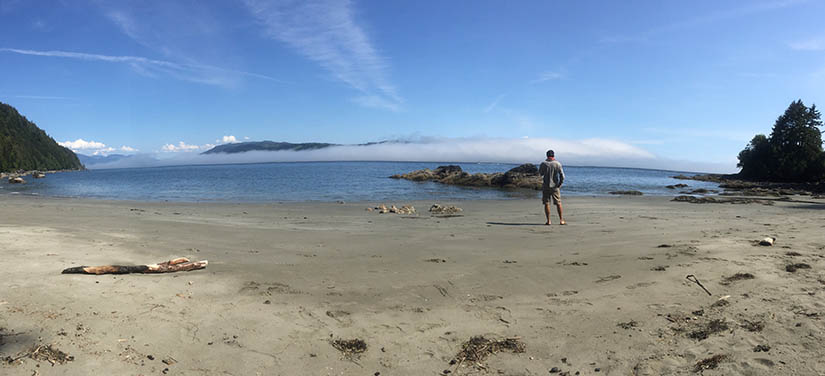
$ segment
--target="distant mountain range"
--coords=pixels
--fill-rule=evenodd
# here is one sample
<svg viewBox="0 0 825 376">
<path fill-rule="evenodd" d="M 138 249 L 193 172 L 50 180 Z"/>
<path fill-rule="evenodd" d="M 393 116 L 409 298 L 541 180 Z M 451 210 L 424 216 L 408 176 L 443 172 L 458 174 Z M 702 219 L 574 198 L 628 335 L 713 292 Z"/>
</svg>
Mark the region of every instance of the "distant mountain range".
<svg viewBox="0 0 825 376">
<path fill-rule="evenodd" d="M 77 156 L 71 150 L 60 145 L 33 123 L 20 114 L 14 107 L 0 102 L 0 171 L 31 170 L 50 170 L 79 169 L 83 167 Z"/>
<path fill-rule="evenodd" d="M 122 159 L 130 157 L 131 156 L 119 154 L 104 155 L 92 155 L 92 156 L 81 154 L 76 154 L 82 164 L 87 166 L 99 164 L 109 163 L 118 161 Z"/>
<path fill-rule="evenodd" d="M 200 154 L 208 154 L 225 153 L 229 154 L 253 151 L 302 151 L 323 149 L 334 146 L 344 146 L 339 144 L 321 143 L 295 143 L 267 141 L 255 141 L 251 142 L 232 143 L 219 145 Z M 365 146 L 388 143 L 406 143 L 402 141 L 381 141 L 379 142 L 371 142 L 363 144 L 358 144 L 354 146 Z"/>
</svg>

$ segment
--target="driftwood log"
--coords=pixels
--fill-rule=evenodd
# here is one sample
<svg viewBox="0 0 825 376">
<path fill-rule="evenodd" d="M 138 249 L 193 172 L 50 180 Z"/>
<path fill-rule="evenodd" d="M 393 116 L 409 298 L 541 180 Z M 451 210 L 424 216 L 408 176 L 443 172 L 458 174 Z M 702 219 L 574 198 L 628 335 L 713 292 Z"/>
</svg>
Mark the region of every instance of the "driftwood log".
<svg viewBox="0 0 825 376">
<path fill-rule="evenodd" d="M 188 271 L 206 268 L 208 264 L 207 260 L 191 262 L 188 258 L 181 257 L 157 264 L 137 265 L 115 265 L 93 266 L 82 266 L 63 269 L 62 274 L 92 274 L 96 275 L 105 274 L 153 273 L 168 273 L 182 271 Z"/>
</svg>

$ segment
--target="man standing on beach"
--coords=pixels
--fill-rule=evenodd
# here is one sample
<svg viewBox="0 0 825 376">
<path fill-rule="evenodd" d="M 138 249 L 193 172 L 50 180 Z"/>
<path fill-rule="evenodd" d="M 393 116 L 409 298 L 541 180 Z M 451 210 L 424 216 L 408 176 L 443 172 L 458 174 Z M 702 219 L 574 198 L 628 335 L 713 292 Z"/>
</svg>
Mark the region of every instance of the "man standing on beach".
<svg viewBox="0 0 825 376">
<path fill-rule="evenodd" d="M 547 220 L 545 225 L 551 225 L 551 209 L 550 205 L 551 201 L 556 206 L 561 226 L 567 224 L 563 219 L 563 213 L 560 194 L 560 189 L 564 180 L 564 174 L 561 163 L 555 160 L 553 149 L 546 152 L 547 159 L 541 163 L 539 170 L 540 175 L 543 177 L 542 192 L 542 199 Z"/>
</svg>

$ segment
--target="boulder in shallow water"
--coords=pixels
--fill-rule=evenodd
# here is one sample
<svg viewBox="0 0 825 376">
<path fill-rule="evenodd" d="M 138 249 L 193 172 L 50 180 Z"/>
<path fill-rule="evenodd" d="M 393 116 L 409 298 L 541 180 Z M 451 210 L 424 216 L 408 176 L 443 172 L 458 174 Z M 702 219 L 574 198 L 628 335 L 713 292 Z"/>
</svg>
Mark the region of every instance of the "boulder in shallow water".
<svg viewBox="0 0 825 376">
<path fill-rule="evenodd" d="M 452 165 L 440 166 L 434 170 L 425 169 L 415 171 L 405 174 L 391 176 L 391 178 L 398 179 L 404 179 L 414 181 L 432 181 L 445 184 L 454 185 L 480 187 L 517 188 L 540 189 L 542 184 L 541 178 L 538 174 L 538 169 L 535 165 L 528 163 L 514 168 L 506 172 L 486 173 L 481 173 L 471 174 L 462 170 L 460 166 Z"/>
<path fill-rule="evenodd" d="M 434 172 L 435 175 L 446 175 L 455 174 L 463 172 L 462 168 L 460 166 L 456 165 L 448 165 L 444 166 L 438 166 Z"/>
<path fill-rule="evenodd" d="M 609 192 L 609 194 L 616 195 L 639 195 L 639 196 L 643 195 L 643 193 L 639 191 L 635 190 L 624 190 L 622 191 L 613 191 Z"/>
<path fill-rule="evenodd" d="M 532 175 L 537 175 L 538 173 L 538 169 L 534 164 L 530 163 L 526 163 L 511 169 L 507 172 L 516 173 L 518 173 Z"/>
</svg>

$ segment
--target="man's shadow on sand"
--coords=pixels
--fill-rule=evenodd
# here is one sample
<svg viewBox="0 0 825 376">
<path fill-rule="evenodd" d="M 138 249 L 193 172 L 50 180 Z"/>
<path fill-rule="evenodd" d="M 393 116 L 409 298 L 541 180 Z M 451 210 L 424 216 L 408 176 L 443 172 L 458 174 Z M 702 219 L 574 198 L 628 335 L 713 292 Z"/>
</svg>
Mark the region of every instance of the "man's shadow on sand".
<svg viewBox="0 0 825 376">
<path fill-rule="evenodd" d="M 542 223 L 518 223 L 498 222 L 486 222 L 486 224 L 490 225 L 511 226 L 544 226 L 544 224 Z"/>
</svg>

